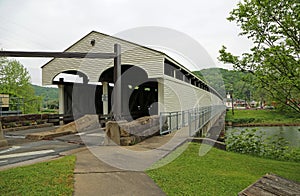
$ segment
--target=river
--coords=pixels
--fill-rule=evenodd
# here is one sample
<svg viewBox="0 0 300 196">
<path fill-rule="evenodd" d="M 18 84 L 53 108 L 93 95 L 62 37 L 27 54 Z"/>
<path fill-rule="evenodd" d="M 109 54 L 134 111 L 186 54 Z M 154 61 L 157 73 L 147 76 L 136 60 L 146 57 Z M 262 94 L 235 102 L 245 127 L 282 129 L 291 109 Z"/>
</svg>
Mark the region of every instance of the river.
<svg viewBox="0 0 300 196">
<path fill-rule="evenodd" d="M 273 127 L 226 127 L 226 129 L 225 129 L 227 133 L 233 130 L 237 130 L 236 129 L 240 130 L 247 129 L 251 129 L 255 128 L 259 132 L 261 131 L 266 134 L 266 137 L 277 135 L 284 138 L 289 142 L 291 146 L 295 147 L 300 148 L 300 126 L 275 126 Z"/>
</svg>

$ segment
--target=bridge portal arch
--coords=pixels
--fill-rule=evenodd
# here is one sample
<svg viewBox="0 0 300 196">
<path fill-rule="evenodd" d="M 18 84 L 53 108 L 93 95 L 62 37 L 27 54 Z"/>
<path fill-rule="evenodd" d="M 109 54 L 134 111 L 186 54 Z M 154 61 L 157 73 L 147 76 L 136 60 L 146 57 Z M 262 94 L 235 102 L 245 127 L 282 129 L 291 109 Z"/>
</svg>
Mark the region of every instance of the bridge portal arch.
<svg viewBox="0 0 300 196">
<path fill-rule="evenodd" d="M 122 109 L 122 115 L 125 119 L 129 120 L 138 118 L 144 116 L 158 114 L 158 104 L 154 104 L 158 102 L 158 83 L 156 79 L 150 79 L 146 71 L 142 68 L 134 65 L 126 64 L 121 64 L 121 89 L 122 101 L 121 105 Z M 103 71 L 99 78 L 99 82 L 101 82 L 102 88 L 99 85 L 97 88 L 97 97 L 101 94 L 102 98 L 102 103 L 98 102 L 97 108 L 100 109 L 102 108 L 102 114 L 109 114 L 112 110 L 113 101 L 114 102 L 112 94 L 114 89 L 113 80 L 114 69 L 112 67 Z"/>
<path fill-rule="evenodd" d="M 52 84 L 56 84 L 58 86 L 59 102 L 59 114 L 71 115 L 72 117 L 73 113 L 73 109 L 74 105 L 80 105 L 80 103 L 78 102 L 74 104 L 75 100 L 73 95 L 74 85 L 81 86 L 82 89 L 86 89 L 85 86 L 87 86 L 89 79 L 87 75 L 81 71 L 75 70 L 65 70 L 56 74 L 52 79 Z"/>
</svg>

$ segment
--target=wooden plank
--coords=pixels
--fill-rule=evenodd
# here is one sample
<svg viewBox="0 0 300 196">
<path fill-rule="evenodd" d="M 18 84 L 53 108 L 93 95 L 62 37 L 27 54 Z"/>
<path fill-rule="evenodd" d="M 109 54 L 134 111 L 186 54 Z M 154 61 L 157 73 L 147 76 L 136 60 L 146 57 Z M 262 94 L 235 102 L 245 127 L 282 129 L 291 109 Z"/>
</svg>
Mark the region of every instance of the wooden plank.
<svg viewBox="0 0 300 196">
<path fill-rule="evenodd" d="M 273 196 L 275 195 L 262 189 L 258 187 L 254 186 L 252 186 L 252 187 L 245 190 L 241 193 L 238 194 L 238 196 L 259 196 L 257 195 L 262 196 Z"/>
<path fill-rule="evenodd" d="M 95 58 L 106 59 L 115 58 L 117 54 L 113 53 L 91 53 L 71 52 L 35 52 L 15 51 L 0 51 L 0 56 L 9 57 L 30 57 L 49 58 Z"/>
<path fill-rule="evenodd" d="M 283 178 L 274 174 L 267 174 L 261 178 L 253 184 L 248 187 L 242 191 L 238 194 L 239 196 L 266 195 L 266 196 L 270 195 L 277 196 L 275 195 L 281 196 L 282 195 L 289 196 L 300 195 L 300 184 L 296 182 Z"/>
</svg>

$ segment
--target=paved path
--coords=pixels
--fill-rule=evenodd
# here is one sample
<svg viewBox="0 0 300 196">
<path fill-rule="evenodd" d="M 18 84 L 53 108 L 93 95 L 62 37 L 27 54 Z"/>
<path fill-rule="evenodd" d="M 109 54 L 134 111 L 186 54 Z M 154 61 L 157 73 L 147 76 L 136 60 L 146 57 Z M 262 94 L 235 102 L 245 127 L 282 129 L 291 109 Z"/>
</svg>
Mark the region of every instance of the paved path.
<svg viewBox="0 0 300 196">
<path fill-rule="evenodd" d="M 177 134 L 187 132 L 181 130 L 181 132 L 173 133 L 163 136 L 155 136 L 133 146 L 122 147 L 120 146 L 95 146 L 76 153 L 77 158 L 76 165 L 74 172 L 75 176 L 75 196 L 88 195 L 131 195 L 165 195 L 165 193 L 154 183 L 152 179 L 145 174 L 144 169 L 148 167 L 158 160 L 171 152 L 180 145 L 184 143 L 187 139 L 186 134 L 183 135 Z"/>
<path fill-rule="evenodd" d="M 188 132 L 187 128 L 164 136 L 155 136 L 133 146 L 122 147 L 120 146 L 103 146 L 104 135 L 102 130 L 93 130 L 76 134 L 72 134 L 67 136 L 58 137 L 53 140 L 31 141 L 20 142 L 20 146 L 16 146 L 8 148 L 1 149 L 0 164 L 0 168 L 5 169 L 18 166 L 30 164 L 55 158 L 68 154 L 75 154 L 77 158 L 74 174 L 75 178 L 75 190 L 74 195 L 135 195 L 165 195 L 165 193 L 154 183 L 152 179 L 145 174 L 144 170 L 150 167 L 153 163 L 167 155 L 180 145 L 186 141 Z M 15 141 L 15 139 L 24 140 L 24 136 L 31 132 L 29 131 L 11 133 L 7 134 L 8 138 Z M 82 144 L 90 146 L 82 148 Z M 37 132 L 42 130 L 33 130 Z"/>
<path fill-rule="evenodd" d="M 93 195 L 110 195 L 120 195 L 124 196 L 143 195 L 154 195 L 158 196 L 161 195 L 165 195 L 158 186 L 154 183 L 152 179 L 143 172 L 127 171 L 112 167 L 96 158 L 87 148 L 86 150 L 79 152 L 75 154 L 77 156 L 76 165 L 74 172 L 75 178 L 75 191 L 74 195 L 77 196 L 86 195 L 84 196 Z"/>
</svg>

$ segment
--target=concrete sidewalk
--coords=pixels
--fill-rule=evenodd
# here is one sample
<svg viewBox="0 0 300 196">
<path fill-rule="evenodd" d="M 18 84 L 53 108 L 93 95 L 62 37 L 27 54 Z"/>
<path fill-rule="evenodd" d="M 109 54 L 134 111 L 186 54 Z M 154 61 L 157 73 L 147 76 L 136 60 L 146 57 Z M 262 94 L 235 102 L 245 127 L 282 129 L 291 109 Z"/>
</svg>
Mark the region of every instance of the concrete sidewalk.
<svg viewBox="0 0 300 196">
<path fill-rule="evenodd" d="M 83 195 L 120 195 L 124 196 L 141 195 L 165 195 L 165 193 L 156 185 L 152 179 L 145 174 L 144 170 L 148 168 L 158 160 L 166 156 L 178 147 L 187 141 L 188 129 L 184 128 L 180 131 L 178 131 L 162 136 L 154 136 L 143 141 L 133 146 L 96 146 L 87 148 L 82 151 L 74 153 L 77 158 L 74 172 L 75 180 L 75 188 L 74 195 L 78 196 Z"/>
<path fill-rule="evenodd" d="M 124 196 L 141 195 L 165 195 L 165 193 L 155 184 L 151 178 L 147 176 L 144 172 L 128 171 L 115 168 L 101 161 L 97 158 L 87 149 L 86 150 L 79 152 L 75 154 L 77 158 L 74 172 L 75 180 L 75 189 L 74 196 L 103 195 L 120 195 Z"/>
</svg>

